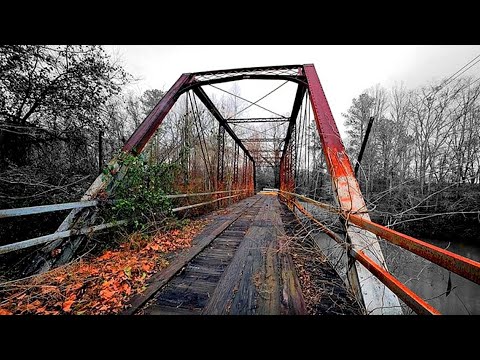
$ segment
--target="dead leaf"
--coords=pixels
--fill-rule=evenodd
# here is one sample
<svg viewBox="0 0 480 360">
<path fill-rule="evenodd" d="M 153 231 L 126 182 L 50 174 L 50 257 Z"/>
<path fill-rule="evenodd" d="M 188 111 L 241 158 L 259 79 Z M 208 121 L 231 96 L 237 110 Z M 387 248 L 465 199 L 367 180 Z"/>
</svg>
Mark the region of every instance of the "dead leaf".
<svg viewBox="0 0 480 360">
<path fill-rule="evenodd" d="M 64 281 L 66 277 L 66 275 L 60 275 L 54 278 L 54 279 L 58 282 L 60 283 Z"/>
<path fill-rule="evenodd" d="M 128 283 L 124 283 L 122 287 L 123 290 L 125 291 L 126 295 L 130 295 L 131 293 L 131 287 Z"/>
<path fill-rule="evenodd" d="M 39 306 L 41 305 L 41 301 L 40 300 L 36 300 L 32 303 L 30 303 L 26 305 L 26 310 L 29 311 L 34 310 Z"/>
<path fill-rule="evenodd" d="M 75 300 L 68 300 L 63 303 L 62 308 L 64 312 L 70 312 L 71 310 L 71 306 L 73 305 L 74 301 Z"/>
<path fill-rule="evenodd" d="M 110 299 L 114 296 L 115 292 L 113 291 L 107 290 L 109 289 L 105 289 L 100 291 L 100 296 L 105 299 L 109 300 Z"/>
<path fill-rule="evenodd" d="M 76 296 L 77 295 L 73 294 L 72 295 L 68 297 L 66 301 L 63 303 L 62 307 L 63 311 L 68 312 L 72 311 L 71 310 L 71 307 L 75 300 L 76 300 Z"/>
<path fill-rule="evenodd" d="M 39 307 L 36 311 L 36 314 L 44 314 L 46 310 L 46 307 L 44 306 L 40 308 Z"/>
<path fill-rule="evenodd" d="M 113 252 L 111 251 L 106 251 L 102 256 L 97 259 L 100 260 L 107 260 L 113 257 Z"/>
<path fill-rule="evenodd" d="M 154 265 L 146 263 L 143 263 L 142 266 L 142 270 L 148 273 L 149 272 L 153 269 Z"/>
<path fill-rule="evenodd" d="M 131 241 L 121 245 L 119 249 L 105 251 L 101 256 L 94 259 L 86 259 L 70 266 L 64 270 L 55 271 L 33 284 L 34 288 L 27 291 L 18 289 L 10 291 L 4 297 L 7 301 L 0 310 L 0 314 L 12 314 L 9 309 L 15 310 L 14 313 L 33 313 L 51 315 L 70 313 L 71 314 L 84 314 L 116 313 L 121 311 L 125 303 L 132 294 L 146 290 L 145 281 L 154 270 L 168 266 L 168 261 L 162 258 L 161 254 L 191 246 L 191 239 L 207 224 L 194 222 L 181 229 L 176 229 L 165 232 L 158 232 L 149 239 L 138 235 L 136 240 L 130 236 Z M 59 297 L 62 293 L 66 297 Z"/>
<path fill-rule="evenodd" d="M 114 284 L 115 279 L 111 279 L 107 281 L 104 281 L 102 284 L 103 289 L 104 288 L 107 288 Z"/>
<path fill-rule="evenodd" d="M 152 249 L 151 250 L 157 251 L 160 250 L 160 246 L 159 245 L 155 243 L 150 243 L 152 244 L 147 245 L 146 249 L 148 250 Z"/>
<path fill-rule="evenodd" d="M 54 310 L 52 311 L 45 311 L 45 313 L 43 314 L 48 315 L 57 315 L 61 312 Z"/>
<path fill-rule="evenodd" d="M 13 315 L 13 313 L 8 310 L 4 309 L 0 309 L 0 315 Z"/>
</svg>

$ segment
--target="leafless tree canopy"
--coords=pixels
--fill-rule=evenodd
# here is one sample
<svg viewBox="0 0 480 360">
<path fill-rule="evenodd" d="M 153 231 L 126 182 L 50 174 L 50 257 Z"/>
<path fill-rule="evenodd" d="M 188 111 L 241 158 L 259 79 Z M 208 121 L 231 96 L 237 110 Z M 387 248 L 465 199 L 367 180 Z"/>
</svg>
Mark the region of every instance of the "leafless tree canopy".
<svg viewBox="0 0 480 360">
<path fill-rule="evenodd" d="M 354 162 L 356 158 L 365 135 L 366 126 L 370 116 L 374 116 L 374 123 L 363 158 L 358 176 L 364 193 L 372 208 L 388 223 L 397 224 L 411 222 L 420 218 L 433 219 L 429 226 L 440 225 L 439 232 L 453 222 L 445 219 L 446 215 L 454 215 L 460 213 L 470 213 L 469 221 L 472 226 L 478 226 L 477 215 L 478 208 L 480 176 L 479 134 L 480 124 L 480 83 L 468 78 L 460 78 L 445 86 L 443 82 L 424 86 L 410 90 L 402 86 L 396 86 L 388 90 L 379 86 L 369 89 L 354 99 L 351 106 L 345 114 L 348 136 L 349 154 Z M 453 220 L 462 222 L 466 216 L 457 217 Z"/>
</svg>

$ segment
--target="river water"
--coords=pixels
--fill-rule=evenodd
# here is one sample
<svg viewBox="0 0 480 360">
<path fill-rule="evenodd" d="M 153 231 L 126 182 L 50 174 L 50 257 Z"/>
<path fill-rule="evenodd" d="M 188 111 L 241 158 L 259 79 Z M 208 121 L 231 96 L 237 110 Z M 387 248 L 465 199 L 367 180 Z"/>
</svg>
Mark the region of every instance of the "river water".
<svg viewBox="0 0 480 360">
<path fill-rule="evenodd" d="M 480 286 L 418 256 L 381 239 L 380 244 L 384 254 L 388 268 L 396 277 L 443 314 L 452 315 L 480 315 Z M 461 242 L 461 235 L 450 242 L 425 238 L 421 240 L 476 261 L 480 261 L 480 245 L 476 246 L 470 242 Z M 320 240 L 321 248 L 328 248 L 327 253 L 332 263 L 339 265 L 342 251 L 332 240 Z M 318 218 L 323 219 L 325 213 L 310 205 L 302 202 L 302 205 Z M 405 306 L 403 309 L 405 314 L 414 313 Z M 448 293 L 449 277 L 451 285 Z"/>
<path fill-rule="evenodd" d="M 443 314 L 458 315 L 480 315 L 480 286 L 420 257 L 394 245 L 382 241 L 381 245 L 387 260 L 387 265 L 393 274 L 415 292 Z M 476 261 L 480 261 L 480 247 L 475 246 L 471 243 L 465 243 L 458 239 L 454 239 L 450 242 L 423 238 L 422 240 L 455 253 Z M 451 290 L 449 294 L 447 292 L 449 276 L 451 283 Z"/>
</svg>

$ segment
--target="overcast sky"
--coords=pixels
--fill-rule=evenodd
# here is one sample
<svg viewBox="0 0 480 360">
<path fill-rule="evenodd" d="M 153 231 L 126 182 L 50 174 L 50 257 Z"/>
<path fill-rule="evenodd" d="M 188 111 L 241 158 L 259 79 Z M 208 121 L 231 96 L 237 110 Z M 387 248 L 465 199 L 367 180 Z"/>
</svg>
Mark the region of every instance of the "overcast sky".
<svg viewBox="0 0 480 360">
<path fill-rule="evenodd" d="M 199 45 L 195 46 L 149 45 L 109 45 L 104 48 L 111 54 L 120 58 L 125 69 L 134 76 L 140 79 L 134 87 L 139 91 L 155 88 L 167 91 L 182 73 L 242 67 L 314 63 L 333 113 L 342 134 L 344 118 L 340 115 L 347 110 L 353 99 L 366 89 L 377 84 L 387 87 L 403 82 L 407 88 L 411 88 L 450 76 L 480 53 L 480 45 L 426 45 L 422 46 L 386 45 L 367 46 L 363 45 L 348 46 L 344 45 L 275 46 L 263 45 L 244 46 L 237 45 L 225 46 Z M 247 84 L 248 80 L 239 82 L 241 95 L 253 102 L 276 87 L 279 83 L 257 85 Z M 292 104 L 283 100 L 281 93 L 277 99 L 271 98 L 259 103 L 276 112 L 283 114 Z M 284 97 L 290 97 L 293 104 L 294 85 L 282 87 Z M 480 78 L 480 63 L 464 74 Z M 226 85 L 222 88 L 229 90 L 231 85 Z"/>
</svg>

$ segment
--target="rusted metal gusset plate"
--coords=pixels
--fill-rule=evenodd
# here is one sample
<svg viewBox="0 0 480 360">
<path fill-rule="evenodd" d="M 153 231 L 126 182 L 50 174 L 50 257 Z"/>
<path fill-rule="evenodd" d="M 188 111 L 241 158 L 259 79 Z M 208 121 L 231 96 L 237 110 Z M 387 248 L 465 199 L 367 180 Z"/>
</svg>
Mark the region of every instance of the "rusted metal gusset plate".
<svg viewBox="0 0 480 360">
<path fill-rule="evenodd" d="M 304 65 L 304 71 L 308 84 L 308 88 L 317 128 L 319 134 L 335 194 L 341 210 L 346 213 L 355 212 L 366 219 L 371 220 L 366 212 L 366 206 L 349 159 L 347 155 L 323 89 L 313 64 Z M 352 287 L 358 298 L 362 300 L 368 312 L 374 314 L 401 314 L 400 304 L 397 296 L 376 278 L 371 276 L 368 270 L 357 262 L 352 266 L 348 266 L 348 277 Z M 382 251 L 375 235 L 350 224 L 347 228 L 347 233 L 354 250 L 361 250 L 370 258 L 375 260 L 378 264 L 387 269 Z"/>
</svg>

